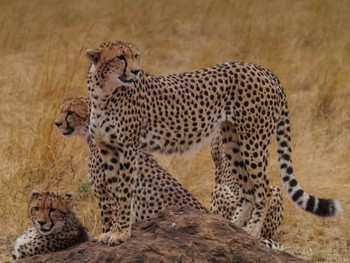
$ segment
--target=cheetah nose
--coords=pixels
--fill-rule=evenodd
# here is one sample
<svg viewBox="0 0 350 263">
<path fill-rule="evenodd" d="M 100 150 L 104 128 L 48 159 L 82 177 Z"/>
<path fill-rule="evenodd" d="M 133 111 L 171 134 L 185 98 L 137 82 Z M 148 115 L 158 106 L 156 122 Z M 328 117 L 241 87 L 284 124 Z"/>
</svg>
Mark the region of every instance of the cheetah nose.
<svg viewBox="0 0 350 263">
<path fill-rule="evenodd" d="M 62 124 L 62 122 L 58 121 L 55 121 L 55 125 L 57 126 L 58 129 Z"/>
<path fill-rule="evenodd" d="M 46 221 L 44 220 L 38 220 L 38 222 L 40 225 L 41 226 L 45 225 L 46 223 Z"/>
<path fill-rule="evenodd" d="M 131 71 L 135 76 L 139 74 L 138 73 L 142 70 L 131 70 Z"/>
</svg>

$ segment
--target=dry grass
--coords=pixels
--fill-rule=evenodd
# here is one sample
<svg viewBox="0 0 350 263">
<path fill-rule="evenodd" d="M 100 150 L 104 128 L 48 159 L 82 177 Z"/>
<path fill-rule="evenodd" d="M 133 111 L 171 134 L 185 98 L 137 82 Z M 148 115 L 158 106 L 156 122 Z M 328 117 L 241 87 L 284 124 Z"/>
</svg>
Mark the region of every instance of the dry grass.
<svg viewBox="0 0 350 263">
<path fill-rule="evenodd" d="M 76 139 L 64 140 L 52 125 L 60 101 L 68 96 L 86 95 L 85 78 L 88 62 L 84 57 L 84 50 L 96 46 L 107 40 L 125 40 L 136 43 L 142 51 L 143 66 L 149 73 L 162 74 L 191 70 L 230 60 L 240 60 L 261 64 L 275 72 L 285 86 L 291 112 L 294 166 L 296 175 L 304 189 L 319 196 L 336 198 L 341 201 L 343 214 L 334 220 L 316 218 L 300 211 L 286 200 L 286 217 L 276 238 L 288 251 L 307 259 L 323 262 L 348 262 L 350 246 L 349 192 L 350 180 L 350 120 L 349 101 L 350 37 L 348 29 L 350 22 L 350 3 L 346 0 L 333 1 L 329 0 L 217 1 L 212 0 L 194 1 L 111 1 L 6 1 L 0 2 L 0 71 L 1 102 L 0 127 L 2 134 L 0 141 L 0 231 L 3 238 L 12 238 L 21 233 L 29 223 L 26 217 L 27 196 L 32 189 L 71 191 L 77 192 L 77 210 L 93 236 L 98 234 L 96 204 L 86 184 L 86 161 L 87 151 L 84 144 Z M 213 184 L 213 166 L 210 160 L 209 147 L 199 153 L 182 158 L 176 157 L 160 157 L 160 163 L 184 184 L 207 206 L 210 202 L 210 194 Z M 274 144 L 271 150 L 269 172 L 272 182 L 281 186 Z M 9 250 L 0 254 L 0 261 L 9 259 Z"/>
</svg>

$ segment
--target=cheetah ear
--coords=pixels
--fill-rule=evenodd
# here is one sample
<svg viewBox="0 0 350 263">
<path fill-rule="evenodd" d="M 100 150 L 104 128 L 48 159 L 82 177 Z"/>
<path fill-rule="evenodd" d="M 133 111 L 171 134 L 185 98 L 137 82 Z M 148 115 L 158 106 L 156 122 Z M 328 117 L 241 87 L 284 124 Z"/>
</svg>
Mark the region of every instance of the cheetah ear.
<svg viewBox="0 0 350 263">
<path fill-rule="evenodd" d="M 30 198 L 38 197 L 42 194 L 40 192 L 36 190 L 32 190 L 31 195 L 30 193 Z"/>
<path fill-rule="evenodd" d="M 74 193 L 70 192 L 68 192 L 64 194 L 64 199 L 70 201 L 72 201 L 74 198 Z"/>
<path fill-rule="evenodd" d="M 96 66 L 99 61 L 101 56 L 101 51 L 99 50 L 93 49 L 89 49 L 86 51 L 86 55 L 91 62 Z"/>
</svg>

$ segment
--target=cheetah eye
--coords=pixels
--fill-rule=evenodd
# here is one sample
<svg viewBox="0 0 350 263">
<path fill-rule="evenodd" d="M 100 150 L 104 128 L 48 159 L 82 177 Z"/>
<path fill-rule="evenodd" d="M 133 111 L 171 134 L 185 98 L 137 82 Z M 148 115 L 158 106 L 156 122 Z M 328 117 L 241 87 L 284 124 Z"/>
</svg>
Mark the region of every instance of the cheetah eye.
<svg viewBox="0 0 350 263">
<path fill-rule="evenodd" d="M 37 206 L 36 205 L 33 209 L 36 211 L 39 211 L 39 207 Z"/>
<path fill-rule="evenodd" d="M 56 211 L 56 208 L 50 208 L 50 212 L 52 212 Z"/>
<path fill-rule="evenodd" d="M 135 54 L 135 59 L 137 59 L 141 56 L 139 54 Z"/>
<path fill-rule="evenodd" d="M 69 111 L 67 113 L 68 116 L 73 114 L 75 112 Z"/>
<path fill-rule="evenodd" d="M 116 57 L 121 60 L 125 60 L 125 56 L 124 55 L 120 55 Z"/>
</svg>

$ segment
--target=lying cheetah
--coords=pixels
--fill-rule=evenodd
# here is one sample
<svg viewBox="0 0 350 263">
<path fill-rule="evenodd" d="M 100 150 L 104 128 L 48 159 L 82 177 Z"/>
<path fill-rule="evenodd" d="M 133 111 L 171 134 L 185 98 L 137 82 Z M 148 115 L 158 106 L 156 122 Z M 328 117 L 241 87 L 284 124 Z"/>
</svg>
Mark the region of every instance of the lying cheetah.
<svg viewBox="0 0 350 263">
<path fill-rule="evenodd" d="M 117 169 L 119 176 L 118 208 L 120 208 L 116 221 L 108 235 L 105 236 L 105 242 L 113 243 L 125 241 L 130 235 L 132 192 L 135 185 L 140 148 L 149 152 L 171 153 L 188 151 L 193 146 L 204 142 L 214 135 L 222 123 L 227 122 L 233 125 L 235 133 L 227 136 L 237 136 L 241 162 L 232 157 L 238 150 L 230 147 L 229 138 L 223 136 L 223 148 L 230 165 L 231 174 L 239 180 L 239 201 L 233 217 L 233 222 L 242 227 L 248 219 L 245 229 L 255 237 L 259 237 L 267 211 L 267 199 L 270 189 L 266 171 L 269 145 L 273 134 L 277 131 L 278 150 L 281 178 L 291 200 L 304 210 L 320 216 L 335 216 L 340 210 L 338 201 L 314 197 L 302 190 L 295 178 L 292 166 L 290 128 L 286 97 L 279 81 L 275 75 L 261 66 L 240 62 L 227 62 L 196 71 L 157 77 L 142 71 L 140 67 L 140 53 L 134 45 L 118 41 L 103 44 L 97 49 L 88 50 L 86 53 L 91 63 L 87 76 L 88 92 L 91 106 L 90 123 L 90 130 L 93 140 L 101 151 L 102 157 L 108 164 L 113 174 Z M 118 153 L 118 163 L 112 163 L 115 157 L 116 149 Z"/>
<path fill-rule="evenodd" d="M 193 206 L 198 209 L 206 211 L 204 207 L 185 189 L 173 178 L 165 171 L 158 164 L 151 156 L 141 151 L 140 155 L 138 176 L 136 180 L 135 193 L 133 206 L 135 215 L 133 220 L 135 222 L 152 217 L 160 211 L 167 207 L 175 205 L 184 205 Z M 108 232 L 110 226 L 111 220 L 110 216 L 112 212 L 111 203 L 113 203 L 113 197 L 108 196 L 101 199 L 101 193 L 108 192 L 104 183 L 106 176 L 104 172 L 105 168 L 99 154 L 91 140 L 88 134 L 89 119 L 87 115 L 88 113 L 88 102 L 87 98 L 81 97 L 66 99 L 62 104 L 55 122 L 56 125 L 65 137 L 72 136 L 78 136 L 88 143 L 90 151 L 90 163 L 94 163 L 97 158 L 100 165 L 89 165 L 96 168 L 89 171 L 89 178 L 100 205 L 103 228 L 103 232 Z M 271 248 L 280 250 L 281 248 L 278 244 L 271 240 L 262 240 L 272 238 L 275 231 L 280 224 L 282 217 L 283 210 L 279 188 L 275 186 L 276 192 L 271 199 L 269 212 L 265 220 L 261 233 L 262 243 Z M 211 210 L 230 220 L 238 199 L 237 184 L 230 183 L 226 185 L 231 188 L 229 199 L 221 200 L 222 193 L 226 195 L 218 186 L 213 193 L 213 199 Z M 213 142 L 213 154 L 217 155 L 221 154 L 219 135 L 216 143 Z M 219 169 L 217 172 L 218 176 L 224 177 L 223 170 Z M 221 181 L 220 184 L 227 183 Z"/>
<path fill-rule="evenodd" d="M 51 192 L 45 192 L 41 193 L 36 191 L 32 191 L 29 204 L 28 211 L 32 224 L 16 241 L 12 254 L 13 259 L 17 260 L 22 258 L 44 253 L 56 251 L 65 249 L 79 243 L 87 241 L 89 238 L 85 228 L 76 216 L 71 207 L 71 203 L 73 195 L 71 193 L 59 194 Z"/>
</svg>

